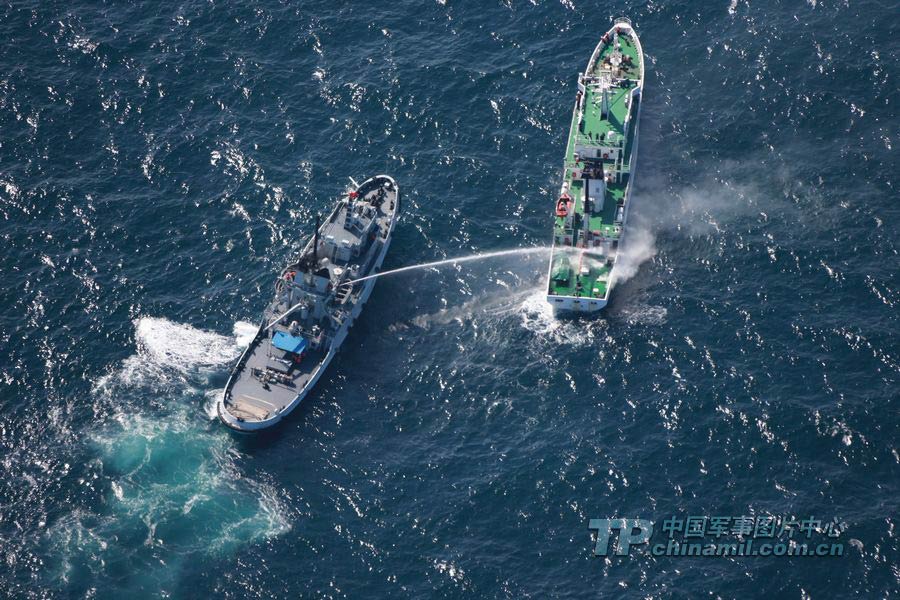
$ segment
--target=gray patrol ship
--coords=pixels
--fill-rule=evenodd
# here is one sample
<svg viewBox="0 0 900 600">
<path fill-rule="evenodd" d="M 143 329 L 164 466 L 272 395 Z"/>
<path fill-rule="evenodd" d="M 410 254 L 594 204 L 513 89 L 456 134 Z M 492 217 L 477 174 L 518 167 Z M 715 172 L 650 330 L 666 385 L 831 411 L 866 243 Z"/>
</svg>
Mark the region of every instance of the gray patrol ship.
<svg viewBox="0 0 900 600">
<path fill-rule="evenodd" d="M 322 225 L 317 221 L 315 233 L 298 258 L 284 269 L 275 284 L 275 297 L 265 310 L 260 328 L 232 371 L 222 396 L 217 405 L 218 416 L 225 425 L 240 432 L 254 432 L 273 426 L 296 408 L 317 383 L 347 336 L 348 331 L 372 292 L 376 279 L 359 280 L 375 273 L 382 266 L 400 210 L 399 188 L 391 176 L 379 175 L 351 187 Z"/>
</svg>

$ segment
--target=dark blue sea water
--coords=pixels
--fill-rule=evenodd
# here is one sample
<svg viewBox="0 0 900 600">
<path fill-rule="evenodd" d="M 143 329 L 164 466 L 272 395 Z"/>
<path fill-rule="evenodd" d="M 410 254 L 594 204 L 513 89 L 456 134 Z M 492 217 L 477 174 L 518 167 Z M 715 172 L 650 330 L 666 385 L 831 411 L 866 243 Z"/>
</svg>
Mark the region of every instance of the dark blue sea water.
<svg viewBox="0 0 900 600">
<path fill-rule="evenodd" d="M 897 4 L 877 1 L 551 2 L 184 2 L 13 2 L 0 9 L 0 587 L 8 597 L 130 597 L 747 598 L 889 597 L 898 591 L 898 370 L 898 38 Z M 327 377 L 282 428 L 256 440 L 237 439 L 210 412 L 233 360 L 269 296 L 272 278 L 352 177 L 388 172 L 401 183 L 405 209 L 385 267 L 547 243 L 577 75 L 603 31 L 621 13 L 634 19 L 648 58 L 632 224 L 639 266 L 598 320 L 555 321 L 540 298 L 545 258 L 513 257 L 382 279 Z M 847 553 L 832 558 L 597 558 L 590 518 L 767 514 L 840 520 Z"/>
</svg>

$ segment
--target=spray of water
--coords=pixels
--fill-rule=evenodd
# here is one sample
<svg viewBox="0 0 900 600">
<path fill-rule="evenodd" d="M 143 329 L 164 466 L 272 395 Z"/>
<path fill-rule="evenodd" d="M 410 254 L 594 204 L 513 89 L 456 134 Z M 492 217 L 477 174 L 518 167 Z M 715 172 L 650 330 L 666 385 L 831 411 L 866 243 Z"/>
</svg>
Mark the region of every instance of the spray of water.
<svg viewBox="0 0 900 600">
<path fill-rule="evenodd" d="M 613 275 L 613 285 L 623 283 L 636 275 L 641 265 L 656 255 L 655 237 L 652 232 L 640 223 L 635 223 L 629 230 L 627 237 L 620 250 Z"/>
<path fill-rule="evenodd" d="M 509 250 L 480 253 L 468 256 L 447 259 L 414 265 L 377 273 L 346 282 L 342 285 L 351 285 L 371 279 L 392 275 L 419 269 L 434 268 L 451 264 L 456 264 L 483 260 L 505 256 L 516 255 L 525 255 L 550 252 L 551 247 L 542 246 L 538 247 L 521 248 Z M 300 304 L 291 307 L 268 324 L 265 329 L 270 328 L 297 309 Z"/>
<path fill-rule="evenodd" d="M 551 251 L 551 247 L 532 247 L 509 250 L 481 253 L 463 257 L 452 258 L 409 266 L 373 274 L 350 281 L 349 284 L 353 284 L 367 280 L 419 269 L 434 268 L 446 265 L 477 261 L 504 256 L 513 255 L 524 255 L 547 252 Z"/>
</svg>

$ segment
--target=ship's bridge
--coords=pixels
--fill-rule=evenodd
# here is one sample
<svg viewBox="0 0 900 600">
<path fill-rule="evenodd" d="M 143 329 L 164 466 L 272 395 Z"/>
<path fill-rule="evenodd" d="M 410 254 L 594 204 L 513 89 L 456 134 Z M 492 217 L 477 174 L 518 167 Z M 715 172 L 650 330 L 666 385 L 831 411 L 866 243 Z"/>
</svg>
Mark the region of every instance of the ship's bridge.
<svg viewBox="0 0 900 600">
<path fill-rule="evenodd" d="M 604 132 L 596 133 L 591 131 L 587 131 L 578 135 L 575 142 L 575 153 L 579 158 L 591 160 L 591 159 L 605 161 L 617 161 L 624 150 L 624 145 L 625 137 L 621 134 L 614 130 L 610 129 Z"/>
</svg>

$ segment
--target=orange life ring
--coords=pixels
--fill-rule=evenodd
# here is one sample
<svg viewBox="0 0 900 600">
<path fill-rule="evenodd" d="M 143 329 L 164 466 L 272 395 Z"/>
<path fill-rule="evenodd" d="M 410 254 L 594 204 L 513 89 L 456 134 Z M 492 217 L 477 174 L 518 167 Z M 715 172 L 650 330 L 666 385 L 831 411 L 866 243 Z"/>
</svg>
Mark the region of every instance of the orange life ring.
<svg viewBox="0 0 900 600">
<path fill-rule="evenodd" d="M 565 198 L 561 197 L 558 201 L 556 209 L 556 215 L 559 217 L 566 217 L 568 213 L 568 203 Z"/>
</svg>

